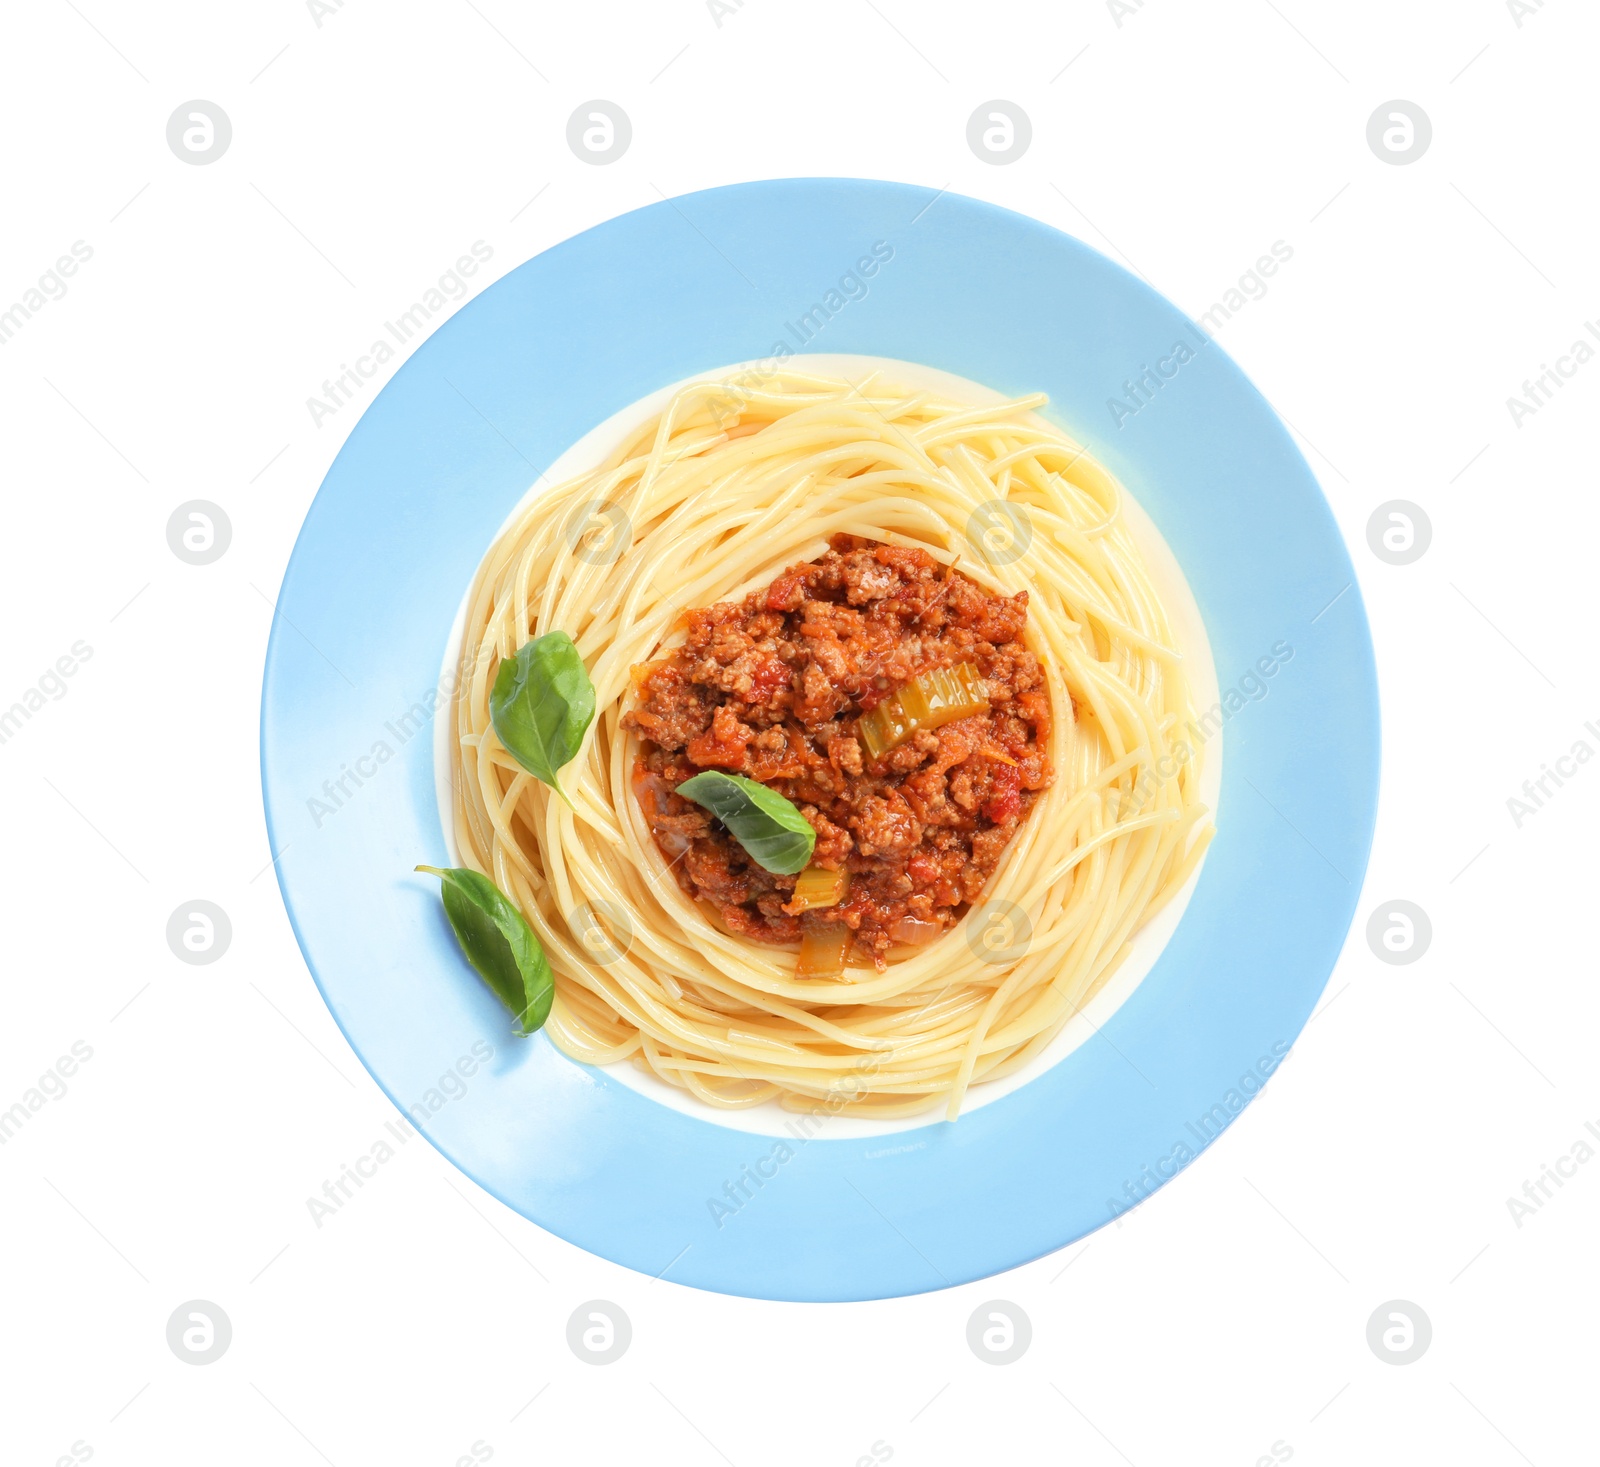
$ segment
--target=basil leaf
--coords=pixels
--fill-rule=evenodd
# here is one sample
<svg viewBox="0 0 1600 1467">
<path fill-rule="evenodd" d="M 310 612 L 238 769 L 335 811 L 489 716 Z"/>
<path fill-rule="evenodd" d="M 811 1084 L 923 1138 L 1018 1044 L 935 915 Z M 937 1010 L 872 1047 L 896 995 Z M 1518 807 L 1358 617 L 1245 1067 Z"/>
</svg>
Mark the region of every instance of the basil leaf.
<svg viewBox="0 0 1600 1467">
<path fill-rule="evenodd" d="M 514 904 L 486 877 L 467 868 L 444 869 L 418 865 L 415 869 L 441 877 L 443 905 L 464 955 L 518 1021 L 518 1034 L 527 1035 L 537 1031 L 547 1020 L 554 997 L 554 978 L 547 960 L 533 932 Z"/>
<path fill-rule="evenodd" d="M 524 644 L 513 658 L 501 661 L 489 701 L 492 723 L 502 743 L 520 765 L 567 799 L 558 782 L 558 771 L 574 758 L 597 711 L 594 689 L 578 651 L 567 632 L 553 631 Z"/>
<path fill-rule="evenodd" d="M 810 862 L 816 838 L 814 829 L 791 801 L 751 779 L 708 769 L 677 786 L 676 793 L 713 812 L 755 862 L 768 871 L 781 874 L 797 874 Z"/>
</svg>

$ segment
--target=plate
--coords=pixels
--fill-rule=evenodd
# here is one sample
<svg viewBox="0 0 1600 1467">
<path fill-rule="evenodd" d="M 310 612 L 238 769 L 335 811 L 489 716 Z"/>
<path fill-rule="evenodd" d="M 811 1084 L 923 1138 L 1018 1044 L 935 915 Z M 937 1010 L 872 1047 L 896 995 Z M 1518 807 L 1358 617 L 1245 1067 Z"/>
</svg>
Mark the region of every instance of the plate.
<svg viewBox="0 0 1600 1467">
<path fill-rule="evenodd" d="M 1353 568 L 1315 479 L 1272 410 L 1225 354 L 1171 304 L 1084 244 L 1028 218 L 949 193 L 872 180 L 783 180 L 732 186 L 659 203 L 600 225 L 525 263 L 467 305 L 419 348 L 357 422 L 310 508 L 285 575 L 266 657 L 261 768 L 269 832 L 286 907 L 308 965 L 341 1029 L 378 1084 L 450 1160 L 511 1208 L 576 1245 L 651 1276 L 734 1294 L 809 1302 L 900 1296 L 978 1279 L 1060 1248 L 1108 1221 L 1192 1162 L 1267 1082 L 1314 1008 L 1348 931 L 1369 852 L 1379 778 L 1378 704 L 1372 647 Z M 452 619 L 484 549 L 531 484 L 587 433 L 665 385 L 733 362 L 770 361 L 781 342 L 792 352 L 890 357 L 966 378 L 1002 393 L 1048 392 L 1048 414 L 1118 476 L 1161 533 L 1193 591 L 1218 674 L 1223 761 L 1217 835 L 1177 926 L 1142 980 L 1064 1058 L 953 1124 L 933 1120 L 883 1134 L 809 1116 L 755 1129 L 664 1103 L 607 1071 L 572 1063 L 542 1038 L 512 1039 L 503 1009 L 460 958 L 432 882 L 411 869 L 447 858 L 434 787 L 435 710 Z"/>
</svg>

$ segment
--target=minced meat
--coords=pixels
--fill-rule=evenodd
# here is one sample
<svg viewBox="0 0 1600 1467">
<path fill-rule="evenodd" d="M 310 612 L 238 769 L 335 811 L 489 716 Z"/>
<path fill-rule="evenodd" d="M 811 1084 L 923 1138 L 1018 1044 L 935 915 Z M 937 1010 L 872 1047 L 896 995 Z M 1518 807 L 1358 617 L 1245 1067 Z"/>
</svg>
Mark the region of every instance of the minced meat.
<svg viewBox="0 0 1600 1467">
<path fill-rule="evenodd" d="M 1047 752 L 1052 709 L 1038 658 L 1022 641 L 1029 596 L 997 596 L 919 550 L 837 535 L 823 557 L 785 570 L 764 592 L 686 613 L 684 644 L 662 661 L 634 669 L 638 703 L 623 721 L 641 737 L 633 784 L 652 832 L 687 893 L 714 906 L 727 930 L 764 942 L 793 943 L 804 923 L 845 922 L 858 949 L 880 962 L 890 946 L 929 940 L 956 923 L 983 888 L 1035 798 L 1053 779 Z M 742 774 L 789 798 L 818 832 L 813 863 L 852 874 L 843 904 L 798 917 L 787 912 L 796 878 L 767 872 L 705 811 L 672 791 L 703 768 Z M 874 762 L 858 737 L 858 719 L 922 672 L 963 662 L 975 665 L 985 684 L 990 710 L 915 734 Z"/>
</svg>

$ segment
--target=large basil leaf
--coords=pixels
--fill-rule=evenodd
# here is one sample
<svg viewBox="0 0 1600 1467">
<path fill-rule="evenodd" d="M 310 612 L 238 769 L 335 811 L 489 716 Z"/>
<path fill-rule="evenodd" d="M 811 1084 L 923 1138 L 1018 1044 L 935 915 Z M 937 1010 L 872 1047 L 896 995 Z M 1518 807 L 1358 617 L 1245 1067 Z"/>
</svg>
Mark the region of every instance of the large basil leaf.
<svg viewBox="0 0 1600 1467">
<path fill-rule="evenodd" d="M 596 711 L 595 691 L 575 645 L 566 632 L 552 631 L 523 645 L 514 657 L 501 662 L 489 700 L 492 723 L 501 741 L 520 765 L 567 799 L 558 782 L 558 771 L 575 757 Z"/>
<path fill-rule="evenodd" d="M 756 863 L 770 872 L 796 875 L 809 863 L 815 844 L 815 831 L 793 803 L 768 788 L 745 777 L 708 769 L 677 786 L 676 793 L 713 812 Z"/>
<path fill-rule="evenodd" d="M 441 877 L 443 905 L 465 957 L 518 1020 L 518 1032 L 525 1035 L 536 1032 L 547 1020 L 554 996 L 554 976 L 533 932 L 514 904 L 486 877 L 467 868 L 444 869 L 418 865 L 417 869 Z"/>
</svg>

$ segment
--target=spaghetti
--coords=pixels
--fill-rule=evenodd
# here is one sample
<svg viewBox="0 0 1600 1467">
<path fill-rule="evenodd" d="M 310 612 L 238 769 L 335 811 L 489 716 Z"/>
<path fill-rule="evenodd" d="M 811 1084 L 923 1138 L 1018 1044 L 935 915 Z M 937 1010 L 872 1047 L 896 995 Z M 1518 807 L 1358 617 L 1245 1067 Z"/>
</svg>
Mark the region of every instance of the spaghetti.
<svg viewBox="0 0 1600 1467">
<path fill-rule="evenodd" d="M 745 1107 L 769 1100 L 889 1118 L 942 1104 L 953 1119 L 968 1087 L 1023 1068 L 1118 969 L 1136 932 L 1186 883 L 1210 836 L 1187 681 L 1166 614 L 1122 513 L 1119 486 L 1084 450 L 1032 415 L 1042 395 L 981 407 L 870 380 L 858 385 L 784 370 L 736 392 L 712 380 L 687 386 L 594 470 L 534 496 L 502 531 L 480 566 L 467 600 L 451 753 L 454 833 L 463 863 L 489 876 L 531 923 L 557 979 L 547 1033 L 572 1058 L 601 1065 L 629 1059 L 716 1107 Z M 1028 591 L 1024 639 L 1043 669 L 1050 782 L 1037 792 L 982 891 L 943 935 L 920 946 L 894 946 L 827 979 L 797 977 L 794 950 L 733 932 L 680 884 L 633 791 L 641 668 L 681 647 L 685 612 L 739 599 L 821 556 L 840 542 L 916 549 L 998 598 Z M 499 742 L 488 707 L 497 667 L 531 638 L 558 629 L 572 637 L 595 689 L 597 715 L 557 792 L 533 777 Z"/>
</svg>

